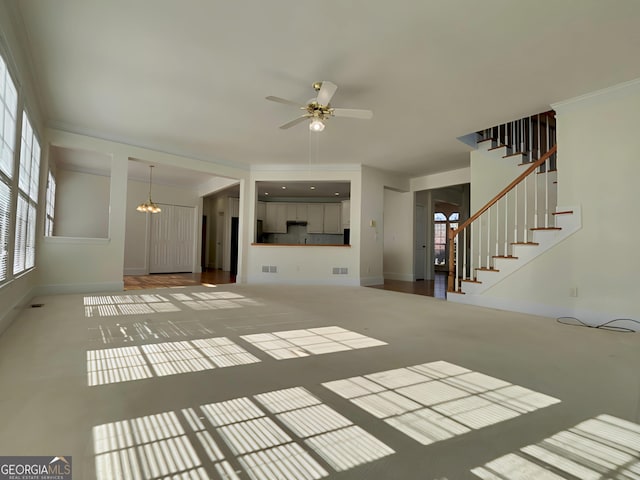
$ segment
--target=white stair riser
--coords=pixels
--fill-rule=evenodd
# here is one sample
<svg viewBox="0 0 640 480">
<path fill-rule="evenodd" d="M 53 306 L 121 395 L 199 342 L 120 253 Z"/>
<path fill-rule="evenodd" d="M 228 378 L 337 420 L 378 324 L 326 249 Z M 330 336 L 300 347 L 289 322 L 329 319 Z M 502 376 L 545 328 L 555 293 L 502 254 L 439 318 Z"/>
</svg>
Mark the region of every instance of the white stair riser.
<svg viewBox="0 0 640 480">
<path fill-rule="evenodd" d="M 472 295 L 479 295 L 543 253 L 581 228 L 581 215 L 579 207 L 559 208 L 558 211 L 573 211 L 574 214 L 558 215 L 555 221 L 562 226 L 562 230 L 536 230 L 531 232 L 532 241 L 539 245 L 512 245 L 512 255 L 518 258 L 493 258 L 493 267 L 500 272 L 476 270 L 476 279 L 482 283 L 462 282 L 461 288 L 463 292 Z"/>
</svg>

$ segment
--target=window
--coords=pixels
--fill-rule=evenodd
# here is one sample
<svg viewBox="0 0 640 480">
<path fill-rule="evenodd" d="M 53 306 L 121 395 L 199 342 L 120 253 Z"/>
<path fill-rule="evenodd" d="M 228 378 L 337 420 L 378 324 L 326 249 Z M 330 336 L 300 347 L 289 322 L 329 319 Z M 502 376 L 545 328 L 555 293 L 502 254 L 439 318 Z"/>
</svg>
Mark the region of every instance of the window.
<svg viewBox="0 0 640 480">
<path fill-rule="evenodd" d="M 459 216 L 459 212 L 453 212 L 447 217 L 443 212 L 436 212 L 434 215 L 434 264 L 437 266 L 445 266 L 447 263 L 447 254 L 448 232 L 451 229 L 456 229 L 458 226 Z M 457 245 L 457 237 L 455 241 Z"/>
<path fill-rule="evenodd" d="M 10 76 L 6 65 L 0 56 L 0 283 L 8 278 L 8 261 L 10 241 L 12 182 L 14 166 L 14 154 L 17 111 L 17 90 Z"/>
<path fill-rule="evenodd" d="M 36 218 L 38 194 L 40 154 L 40 147 L 26 112 L 23 112 L 22 138 L 18 184 L 17 212 L 16 221 L 14 259 L 14 274 L 20 273 L 35 266 L 35 244 Z"/>
<path fill-rule="evenodd" d="M 44 236 L 53 236 L 54 222 L 55 203 L 56 181 L 53 173 L 49 170 L 47 182 L 46 199 L 46 206 L 45 227 Z"/>
</svg>

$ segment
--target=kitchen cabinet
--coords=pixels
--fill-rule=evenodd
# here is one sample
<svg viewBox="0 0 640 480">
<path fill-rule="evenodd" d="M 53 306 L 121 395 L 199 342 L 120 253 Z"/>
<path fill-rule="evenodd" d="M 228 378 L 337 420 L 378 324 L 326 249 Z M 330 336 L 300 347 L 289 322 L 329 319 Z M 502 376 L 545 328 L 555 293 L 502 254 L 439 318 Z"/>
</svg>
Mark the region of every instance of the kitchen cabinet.
<svg viewBox="0 0 640 480">
<path fill-rule="evenodd" d="M 307 204 L 307 233 L 324 233 L 324 204 L 316 203 L 318 204 Z"/>
<path fill-rule="evenodd" d="M 267 202 L 265 209 L 265 220 L 263 226 L 263 231 L 266 233 L 287 233 L 287 204 L 283 203 Z"/>
<path fill-rule="evenodd" d="M 287 213 L 287 221 L 296 221 L 298 222 L 307 221 L 308 214 L 307 213 L 307 204 L 299 203 L 286 203 Z"/>
<path fill-rule="evenodd" d="M 332 203 L 330 204 L 324 204 L 323 232 L 323 233 L 328 234 L 339 234 L 343 233 L 342 225 L 341 210 L 341 203 Z"/>
<path fill-rule="evenodd" d="M 266 206 L 265 202 L 258 201 L 257 203 L 256 210 L 256 216 L 257 220 L 262 220 L 264 223 L 264 221 L 266 217 Z"/>
<path fill-rule="evenodd" d="M 342 201 L 342 209 L 341 213 L 342 221 L 342 225 L 343 229 L 347 229 L 350 228 L 350 200 L 344 200 L 346 201 Z"/>
<path fill-rule="evenodd" d="M 229 202 L 229 208 L 230 216 L 233 217 L 239 217 L 239 198 L 230 197 L 228 198 Z"/>
</svg>

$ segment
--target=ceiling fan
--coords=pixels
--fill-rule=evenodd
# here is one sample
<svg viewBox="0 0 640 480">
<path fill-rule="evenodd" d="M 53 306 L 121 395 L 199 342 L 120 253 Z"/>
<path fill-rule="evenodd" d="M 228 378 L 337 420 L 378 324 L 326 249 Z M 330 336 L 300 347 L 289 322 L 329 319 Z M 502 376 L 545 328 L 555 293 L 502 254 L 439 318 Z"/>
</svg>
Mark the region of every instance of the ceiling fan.
<svg viewBox="0 0 640 480">
<path fill-rule="evenodd" d="M 311 120 L 309 127 L 311 131 L 319 132 L 325 129 L 324 121 L 331 117 L 342 117 L 362 119 L 371 119 L 374 114 L 371 110 L 334 108 L 330 105 L 330 101 L 338 88 L 334 83 L 327 81 L 315 82 L 311 85 L 317 93 L 316 98 L 310 99 L 305 106 L 297 102 L 273 96 L 267 96 L 266 99 L 274 102 L 297 106 L 302 110 L 307 111 L 303 115 L 291 121 L 280 126 L 279 129 L 287 129 L 310 118 Z"/>
</svg>

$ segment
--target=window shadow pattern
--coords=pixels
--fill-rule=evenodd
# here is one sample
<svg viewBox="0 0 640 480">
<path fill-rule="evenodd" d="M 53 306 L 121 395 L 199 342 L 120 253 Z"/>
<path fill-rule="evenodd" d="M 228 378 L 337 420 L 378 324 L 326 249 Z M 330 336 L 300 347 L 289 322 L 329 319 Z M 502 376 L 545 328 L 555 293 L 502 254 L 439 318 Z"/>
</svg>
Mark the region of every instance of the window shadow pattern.
<svg viewBox="0 0 640 480">
<path fill-rule="evenodd" d="M 539 480 L 590 480 L 609 479 L 630 480 L 640 478 L 640 425 L 609 415 L 604 414 L 580 423 L 572 428 L 558 433 L 535 444 L 521 448 L 519 452 L 507 454 L 470 471 L 482 480 L 524 480 L 532 478 Z"/>
<path fill-rule="evenodd" d="M 155 343 L 146 345 L 94 350 L 88 350 L 87 355 L 87 364 L 88 386 L 95 386 L 186 373 L 197 372 L 201 371 L 260 362 L 260 360 L 224 336 L 186 341 Z"/>
<path fill-rule="evenodd" d="M 560 402 L 558 399 L 443 361 L 429 363 L 391 370 L 324 383 L 325 387 L 422 444 L 427 445 L 510 419 Z"/>
<path fill-rule="evenodd" d="M 254 480 L 315 480 L 371 462 L 394 453 L 392 449 L 323 403 L 302 386 L 277 391 L 189 408 L 95 426 L 92 430 L 97 480 L 128 479 L 153 480 L 166 478 L 202 480 L 206 479 L 227 480 L 238 480 L 249 477 Z"/>
</svg>

